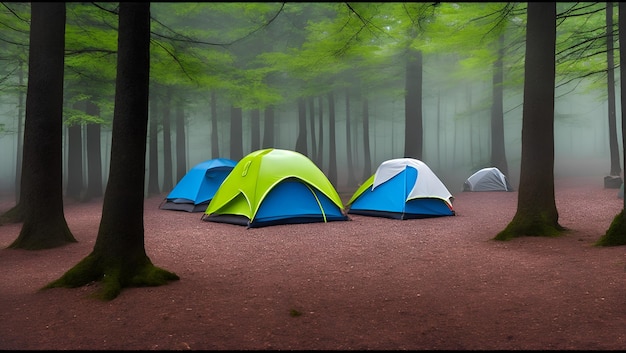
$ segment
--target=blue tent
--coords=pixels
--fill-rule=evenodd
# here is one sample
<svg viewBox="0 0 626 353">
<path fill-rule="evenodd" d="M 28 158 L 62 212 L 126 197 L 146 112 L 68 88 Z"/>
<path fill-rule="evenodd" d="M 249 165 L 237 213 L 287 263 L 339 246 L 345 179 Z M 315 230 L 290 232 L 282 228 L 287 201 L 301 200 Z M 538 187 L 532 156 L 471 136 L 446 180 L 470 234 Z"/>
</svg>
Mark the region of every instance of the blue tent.
<svg viewBox="0 0 626 353">
<path fill-rule="evenodd" d="M 359 187 L 347 204 L 349 214 L 356 214 L 405 220 L 409 219 L 456 215 L 452 205 L 453 197 L 445 186 L 426 164 L 421 161 L 410 158 L 399 158 L 383 162 L 374 174 Z"/>
<path fill-rule="evenodd" d="M 222 158 L 217 158 L 202 162 L 194 166 L 177 184 L 166 197 L 166 198 L 159 208 L 167 210 L 178 210 L 190 212 L 201 212 L 205 211 L 209 203 L 224 180 L 233 169 L 237 162 L 233 160 Z"/>
<path fill-rule="evenodd" d="M 231 173 L 224 181 L 206 210 L 201 220 L 246 226 L 250 228 L 284 224 L 342 221 L 349 220 L 344 213 L 344 206 L 337 192 L 325 175 L 307 156 L 294 151 L 269 148 L 252 152 L 240 160 Z"/>
</svg>

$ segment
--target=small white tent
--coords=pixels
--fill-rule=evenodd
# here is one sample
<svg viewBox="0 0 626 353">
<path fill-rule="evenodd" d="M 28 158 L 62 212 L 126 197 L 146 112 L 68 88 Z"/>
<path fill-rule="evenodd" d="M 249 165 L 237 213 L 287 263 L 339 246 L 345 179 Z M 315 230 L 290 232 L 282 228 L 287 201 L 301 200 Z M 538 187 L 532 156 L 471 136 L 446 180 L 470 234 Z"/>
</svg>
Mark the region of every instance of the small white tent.
<svg viewBox="0 0 626 353">
<path fill-rule="evenodd" d="M 513 190 L 506 176 L 496 167 L 492 167 L 488 168 L 484 168 L 471 175 L 465 182 L 463 188 L 464 191 L 513 191 Z"/>
</svg>

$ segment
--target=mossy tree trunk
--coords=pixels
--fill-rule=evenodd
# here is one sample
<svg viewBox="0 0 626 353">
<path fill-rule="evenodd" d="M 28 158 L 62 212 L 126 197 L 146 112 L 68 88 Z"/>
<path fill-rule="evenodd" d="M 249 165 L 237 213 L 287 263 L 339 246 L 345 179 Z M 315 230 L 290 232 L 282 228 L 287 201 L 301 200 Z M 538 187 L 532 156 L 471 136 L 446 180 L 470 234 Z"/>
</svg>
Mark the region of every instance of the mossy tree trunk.
<svg viewBox="0 0 626 353">
<path fill-rule="evenodd" d="M 554 192 L 554 108 L 555 72 L 556 14 L 556 5 L 553 1 L 549 3 L 529 2 L 528 7 L 528 14 L 524 87 L 524 98 L 522 132 L 522 152 L 517 211 L 513 219 L 504 230 L 497 234 L 494 240 L 508 240 L 515 237 L 526 236 L 557 236 L 565 229 L 559 225 Z"/>
<path fill-rule="evenodd" d="M 622 211 L 614 217 L 610 226 L 606 233 L 594 244 L 597 246 L 613 246 L 626 245 L 626 198 L 624 198 Z M 618 7 L 618 34 L 620 43 L 626 43 L 626 3 L 619 2 Z M 626 141 L 626 107 L 623 103 L 621 108 L 622 128 L 622 147 Z M 626 102 L 626 80 L 622 79 L 620 82 L 620 88 L 621 102 Z M 625 62 L 626 58 L 626 46 L 620 44 L 619 49 L 620 62 Z M 626 65 L 620 65 L 620 77 L 626 77 Z M 626 166 L 626 148 L 623 147 L 624 151 L 622 152 L 624 165 Z"/>
<path fill-rule="evenodd" d="M 94 281 L 102 281 L 102 287 L 94 294 L 105 301 L 116 298 L 124 287 L 155 286 L 165 284 L 169 281 L 179 279 L 177 275 L 154 266 L 145 251 L 143 217 L 144 205 L 145 161 L 148 117 L 149 71 L 150 7 L 149 3 L 129 3 L 121 2 L 119 13 L 119 27 L 116 90 L 111 151 L 111 161 L 109 178 L 104 197 L 102 216 L 96 242 L 92 252 L 60 278 L 48 284 L 45 288 L 64 287 L 79 287 Z"/>
<path fill-rule="evenodd" d="M 18 238 L 8 247 L 33 250 L 58 247 L 76 241 L 69 229 L 63 213 L 62 176 L 62 125 L 65 25 L 66 10 L 65 3 L 37 3 L 31 3 L 31 19 L 29 53 L 29 74 L 26 101 L 26 115 L 24 133 L 23 162 L 21 181 L 20 202 L 5 215 L 8 219 L 23 220 L 23 225 Z"/>
</svg>

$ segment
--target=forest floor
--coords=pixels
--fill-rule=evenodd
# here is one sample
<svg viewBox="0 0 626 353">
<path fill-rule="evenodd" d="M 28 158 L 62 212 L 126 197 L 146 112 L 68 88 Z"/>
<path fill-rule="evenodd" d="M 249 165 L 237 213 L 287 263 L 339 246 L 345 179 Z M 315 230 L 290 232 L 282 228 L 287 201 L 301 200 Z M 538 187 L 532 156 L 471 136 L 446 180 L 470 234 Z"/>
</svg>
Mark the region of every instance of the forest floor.
<svg viewBox="0 0 626 353">
<path fill-rule="evenodd" d="M 249 229 L 240 226 L 201 221 L 201 214 L 158 209 L 164 195 L 148 198 L 145 203 L 145 250 L 155 265 L 178 274 L 181 280 L 159 287 L 125 289 L 118 298 L 106 303 L 89 297 L 99 286 L 98 282 L 81 288 L 39 290 L 91 253 L 96 238 L 101 214 L 102 200 L 65 205 L 65 218 L 78 242 L 54 249 L 37 251 L 6 249 L 20 232 L 21 224 L 0 226 L 0 349 L 5 350 L 515 350 L 626 350 L 626 246 L 604 248 L 593 246 L 624 206 L 615 189 L 604 189 L 602 176 L 555 180 L 555 194 L 560 224 L 569 230 L 557 238 L 525 237 L 501 243 L 491 239 L 511 221 L 517 206 L 517 192 L 459 192 L 454 195 L 455 216 L 404 221 L 353 215 L 346 221 Z M 0 200 L 0 213 L 14 204 Z"/>
</svg>

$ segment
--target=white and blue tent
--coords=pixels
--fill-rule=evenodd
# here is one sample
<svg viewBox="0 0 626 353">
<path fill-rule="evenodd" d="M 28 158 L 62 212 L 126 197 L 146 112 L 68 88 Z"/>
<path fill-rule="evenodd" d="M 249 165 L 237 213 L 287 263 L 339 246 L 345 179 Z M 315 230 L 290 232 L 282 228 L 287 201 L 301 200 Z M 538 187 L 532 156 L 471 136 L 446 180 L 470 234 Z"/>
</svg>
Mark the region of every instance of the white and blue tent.
<svg viewBox="0 0 626 353">
<path fill-rule="evenodd" d="M 191 212 L 201 212 L 205 211 L 209 203 L 222 183 L 232 170 L 237 163 L 236 161 L 224 158 L 217 158 L 204 161 L 196 165 L 188 171 L 185 175 L 176 185 L 167 196 L 160 208 L 166 210 L 177 210 Z"/>
<path fill-rule="evenodd" d="M 455 212 L 452 205 L 453 197 L 444 184 L 426 164 L 420 160 L 409 158 L 399 158 L 385 161 L 378 167 L 376 172 L 359 187 L 347 203 L 348 213 L 361 215 L 383 217 L 402 220 L 407 219 L 447 216 L 454 216 Z"/>
</svg>

